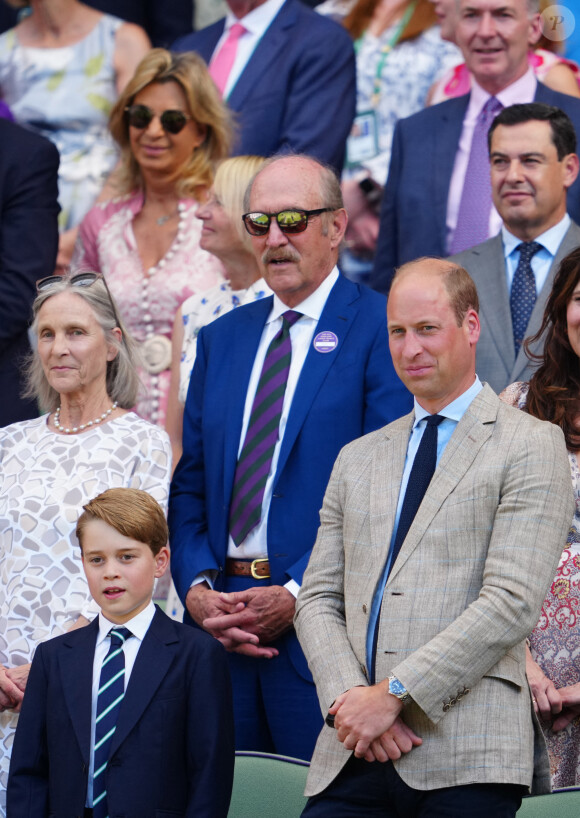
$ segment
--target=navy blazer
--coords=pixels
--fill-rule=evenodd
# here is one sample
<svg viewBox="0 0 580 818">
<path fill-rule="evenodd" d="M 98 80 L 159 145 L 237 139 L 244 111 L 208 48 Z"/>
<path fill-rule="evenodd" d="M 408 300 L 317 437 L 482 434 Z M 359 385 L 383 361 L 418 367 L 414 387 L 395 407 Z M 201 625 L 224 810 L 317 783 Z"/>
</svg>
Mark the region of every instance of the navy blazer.
<svg viewBox="0 0 580 818">
<path fill-rule="evenodd" d="M 386 321 L 386 300 L 381 296 L 340 276 L 330 293 L 314 334 L 329 330 L 339 339 L 335 350 L 323 354 L 310 346 L 295 392 L 280 451 L 268 521 L 268 550 L 272 584 L 283 585 L 292 578 L 300 584 L 319 526 L 319 511 L 335 458 L 346 443 L 404 414 L 412 405 L 412 398 L 394 371 L 388 348 Z M 202 329 L 197 339 L 197 355 L 185 407 L 183 455 L 175 471 L 170 494 L 170 523 L 173 577 L 180 597 L 184 600 L 193 578 L 207 569 L 218 569 L 217 589 L 221 588 L 228 541 L 228 515 L 242 427 L 247 388 L 261 336 L 273 302 L 270 297 L 232 311 Z"/>
<path fill-rule="evenodd" d="M 106 775 L 110 818 L 227 818 L 233 779 L 234 746 L 231 690 L 225 652 L 217 641 L 205 633 L 173 621 L 158 609 L 139 650 L 121 707 Z M 76 818 L 83 815 L 86 800 L 90 752 L 93 663 L 98 629 L 98 616 L 91 624 L 38 645 L 29 676 L 13 747 L 7 795 L 7 812 L 13 818 Z"/>
<path fill-rule="evenodd" d="M 38 416 L 36 401 L 22 399 L 21 394 L 24 387 L 24 361 L 30 352 L 27 329 L 32 316 L 31 306 L 36 294 L 35 281 L 54 273 L 58 244 L 58 193 L 57 180 L 59 157 L 56 147 L 48 140 L 12 122 L 0 118 L 0 392 L 0 426 Z"/>
<path fill-rule="evenodd" d="M 389 173 L 384 193 L 380 218 L 380 229 L 374 266 L 370 285 L 379 292 L 388 293 L 395 267 L 421 256 L 446 257 L 446 223 L 449 188 L 457 149 L 469 100 L 468 94 L 425 109 L 398 122 L 394 134 Z M 570 118 L 580 139 L 580 100 L 565 94 L 557 93 L 538 82 L 534 100 L 562 108 Z M 580 221 L 580 176 L 568 191 L 568 211 L 575 222 Z"/>
<path fill-rule="evenodd" d="M 340 173 L 344 164 L 345 144 L 354 118 L 356 101 L 355 61 L 352 40 L 343 27 L 306 7 L 297 0 L 287 0 L 260 41 L 227 100 L 228 104 L 237 115 L 238 134 L 232 155 L 251 154 L 267 157 L 278 152 L 306 153 L 330 164 Z M 199 32 L 179 39 L 173 46 L 174 51 L 196 50 L 208 63 L 223 32 L 225 18 Z"/>
</svg>

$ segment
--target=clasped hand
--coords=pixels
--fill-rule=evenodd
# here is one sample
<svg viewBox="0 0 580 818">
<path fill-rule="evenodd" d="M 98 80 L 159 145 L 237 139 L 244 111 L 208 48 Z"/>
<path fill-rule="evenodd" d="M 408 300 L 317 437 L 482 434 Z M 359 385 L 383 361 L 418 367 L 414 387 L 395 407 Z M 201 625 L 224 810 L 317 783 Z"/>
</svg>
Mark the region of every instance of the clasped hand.
<svg viewBox="0 0 580 818">
<path fill-rule="evenodd" d="M 221 642 L 227 650 L 256 658 L 272 658 L 278 655 L 278 650 L 269 644 L 292 626 L 296 598 L 285 588 L 277 585 L 260 587 L 253 587 L 243 591 L 228 593 L 222 593 L 212 590 L 203 582 L 189 589 L 186 601 L 188 610 L 194 620 Z"/>
<path fill-rule="evenodd" d="M 9 709 L 19 713 L 27 681 L 30 664 L 26 664 L 18 667 L 8 668 L 0 666 L 0 712 Z"/>
<path fill-rule="evenodd" d="M 338 740 L 342 742 L 346 749 L 353 750 L 356 757 L 371 761 L 384 762 L 397 759 L 417 746 L 421 745 L 422 741 L 400 717 L 402 705 L 398 698 L 388 693 L 388 687 L 385 681 L 369 687 L 355 687 L 340 695 L 335 701 L 329 711 L 335 718 L 334 722 L 337 733 Z"/>
</svg>

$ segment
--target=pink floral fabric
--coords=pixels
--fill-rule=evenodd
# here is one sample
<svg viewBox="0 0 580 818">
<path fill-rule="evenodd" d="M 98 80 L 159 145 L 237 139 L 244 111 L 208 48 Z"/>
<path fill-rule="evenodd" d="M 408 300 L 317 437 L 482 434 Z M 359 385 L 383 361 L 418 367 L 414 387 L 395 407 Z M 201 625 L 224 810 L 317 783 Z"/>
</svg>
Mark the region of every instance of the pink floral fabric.
<svg viewBox="0 0 580 818">
<path fill-rule="evenodd" d="M 192 199 L 183 199 L 178 234 L 166 255 L 156 266 L 153 275 L 144 269 L 138 251 L 132 225 L 133 220 L 144 204 L 141 192 L 100 204 L 92 208 L 81 224 L 72 268 L 87 269 L 103 273 L 121 316 L 130 332 L 139 343 L 145 342 L 147 336 L 146 319 L 153 328 L 153 334 L 171 338 L 174 318 L 179 306 L 189 297 L 213 287 L 222 280 L 222 268 L 218 259 L 200 248 L 201 221 L 196 218 L 198 204 Z M 150 375 L 144 371 L 139 371 L 144 386 L 136 407 L 137 413 L 146 419 L 164 427 L 170 376 L 169 368 L 158 375 Z M 148 308 L 143 299 L 143 278 L 148 277 L 147 294 Z"/>
</svg>

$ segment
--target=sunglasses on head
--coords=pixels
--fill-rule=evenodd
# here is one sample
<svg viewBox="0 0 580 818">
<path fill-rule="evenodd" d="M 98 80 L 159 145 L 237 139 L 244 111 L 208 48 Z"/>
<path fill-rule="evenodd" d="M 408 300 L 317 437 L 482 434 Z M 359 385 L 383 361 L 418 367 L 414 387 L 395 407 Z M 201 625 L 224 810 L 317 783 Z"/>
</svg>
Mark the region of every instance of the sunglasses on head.
<svg viewBox="0 0 580 818">
<path fill-rule="evenodd" d="M 37 293 L 42 293 L 65 281 L 72 287 L 89 287 L 97 281 L 101 281 L 105 288 L 111 305 L 116 326 L 121 327 L 120 321 L 113 298 L 107 284 L 106 280 L 102 274 L 90 271 L 74 274 L 68 278 L 66 276 L 54 275 L 43 278 L 36 282 L 36 287 Z"/>
<path fill-rule="evenodd" d="M 246 229 L 249 234 L 255 236 L 263 236 L 267 234 L 270 228 L 271 218 L 275 219 L 280 230 L 285 234 L 297 234 L 305 231 L 308 225 L 309 218 L 327 212 L 331 212 L 332 208 L 327 207 L 311 210 L 290 209 L 281 211 L 277 213 L 269 213 L 253 212 L 244 214 L 242 218 Z"/>
<path fill-rule="evenodd" d="M 142 130 L 147 128 L 153 119 L 155 114 L 148 106 L 136 104 L 125 107 L 125 112 L 129 126 Z M 187 123 L 192 117 L 180 110 L 165 110 L 158 116 L 164 131 L 175 135 L 182 131 Z"/>
</svg>

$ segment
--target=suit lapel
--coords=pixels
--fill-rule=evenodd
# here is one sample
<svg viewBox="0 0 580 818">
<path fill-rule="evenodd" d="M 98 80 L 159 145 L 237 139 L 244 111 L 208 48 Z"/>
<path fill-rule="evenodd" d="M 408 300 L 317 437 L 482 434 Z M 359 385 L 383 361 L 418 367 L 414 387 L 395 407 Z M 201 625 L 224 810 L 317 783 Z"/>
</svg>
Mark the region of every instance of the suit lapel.
<svg viewBox="0 0 580 818">
<path fill-rule="evenodd" d="M 276 480 L 282 472 L 293 446 L 315 398 L 332 366 L 337 362 L 358 310 L 356 303 L 358 299 L 358 289 L 340 275 L 329 296 L 314 332 L 313 340 L 319 332 L 329 331 L 335 334 L 338 339 L 338 346 L 330 353 L 319 353 L 311 343 L 302 369 L 291 406 L 278 460 Z M 328 422 L 332 422 L 332 418 L 327 418 Z"/>
<path fill-rule="evenodd" d="M 444 451 L 436 471 L 400 551 L 389 577 L 387 585 L 394 580 L 427 531 L 431 523 L 443 504 L 470 468 L 480 449 L 492 433 L 497 413 L 498 398 L 489 386 L 485 384 L 457 425 Z"/>
<path fill-rule="evenodd" d="M 505 270 L 505 260 L 501 233 L 478 248 L 471 250 L 477 260 L 477 288 L 480 296 L 481 308 L 494 343 L 502 358 L 508 371 L 514 366 L 515 356 L 510 301 Z"/>
<path fill-rule="evenodd" d="M 580 245 L 580 228 L 573 221 L 562 241 L 552 264 L 545 282 L 536 300 L 526 332 L 526 336 L 533 336 L 540 328 L 547 300 L 552 288 L 555 275 L 563 258 Z M 522 345 L 519 352 L 511 373 L 510 382 L 520 380 L 525 369 L 530 364 Z M 532 352 L 541 353 L 543 346 L 543 339 L 532 345 Z"/>
<path fill-rule="evenodd" d="M 433 218 L 437 220 L 437 233 L 443 237 L 442 247 L 446 247 L 446 238 L 447 232 L 446 223 L 447 205 L 450 185 L 455 159 L 456 152 L 462 132 L 464 117 L 469 103 L 469 94 L 443 103 L 439 106 L 434 106 L 433 111 L 437 111 L 439 115 L 439 123 L 433 128 L 434 140 L 434 156 L 430 166 L 432 170 L 432 177 L 431 181 L 433 193 Z"/>
<path fill-rule="evenodd" d="M 297 15 L 296 10 L 291 2 L 286 2 L 282 7 L 259 42 L 226 101 L 233 110 L 240 111 L 245 102 L 247 97 L 258 89 L 262 89 L 264 84 L 264 78 L 267 77 L 271 62 L 281 54 L 291 38 L 287 31 L 295 25 Z"/>
<path fill-rule="evenodd" d="M 94 658 L 98 629 L 98 616 L 87 627 L 72 631 L 70 639 L 65 638 L 58 654 L 58 660 L 65 703 L 74 729 L 84 762 L 88 765 L 90 755 L 93 671 Z"/>
<path fill-rule="evenodd" d="M 202 36 L 196 37 L 195 42 L 195 50 L 205 61 L 209 66 L 213 53 L 218 42 L 223 33 L 225 24 L 225 17 L 214 25 L 205 29 Z"/>
<path fill-rule="evenodd" d="M 414 411 L 408 415 L 394 422 L 384 429 L 385 436 L 381 445 L 377 447 L 373 457 L 369 505 L 370 503 L 370 514 L 369 527 L 373 549 L 372 560 L 372 569 L 369 573 L 368 579 L 371 598 L 382 574 L 392 537 L 407 449 L 414 419 Z"/>
<path fill-rule="evenodd" d="M 224 452 L 222 461 L 224 465 L 224 497 L 229 498 L 232 490 L 243 421 L 243 417 L 248 385 L 264 326 L 272 307 L 273 297 L 271 296 L 260 300 L 252 304 L 237 309 L 236 313 L 239 318 L 239 330 L 229 356 L 230 365 L 228 373 L 224 372 L 224 377 L 230 385 L 229 393 L 231 397 L 226 415 L 226 421 L 224 433 Z"/>
<path fill-rule="evenodd" d="M 139 649 L 120 710 L 111 748 L 111 758 L 140 719 L 153 698 L 177 654 L 179 645 L 179 640 L 171 621 L 157 608 L 155 615 Z"/>
</svg>

